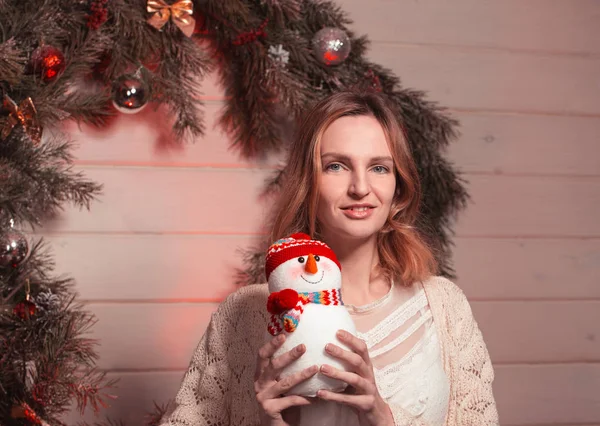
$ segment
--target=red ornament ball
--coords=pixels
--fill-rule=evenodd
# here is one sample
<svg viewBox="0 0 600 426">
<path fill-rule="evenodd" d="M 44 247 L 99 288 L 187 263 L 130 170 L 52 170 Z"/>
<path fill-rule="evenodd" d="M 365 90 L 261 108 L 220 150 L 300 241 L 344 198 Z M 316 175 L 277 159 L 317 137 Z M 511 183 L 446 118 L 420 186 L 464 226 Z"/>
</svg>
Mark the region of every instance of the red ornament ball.
<svg viewBox="0 0 600 426">
<path fill-rule="evenodd" d="M 267 303 L 267 309 L 269 313 L 275 314 L 279 314 L 295 307 L 299 299 L 299 295 L 295 290 L 291 289 L 285 289 L 278 292 L 270 293 Z"/>
<path fill-rule="evenodd" d="M 37 311 L 36 305 L 32 302 L 28 300 L 23 300 L 25 301 L 20 302 L 15 305 L 13 309 L 13 313 L 21 319 L 25 319 L 35 315 Z"/>
<path fill-rule="evenodd" d="M 36 74 L 39 74 L 44 82 L 50 82 L 56 79 L 66 68 L 66 63 L 63 53 L 56 47 L 49 45 L 44 45 L 35 49 L 31 55 L 29 67 L 32 72 Z"/>
</svg>

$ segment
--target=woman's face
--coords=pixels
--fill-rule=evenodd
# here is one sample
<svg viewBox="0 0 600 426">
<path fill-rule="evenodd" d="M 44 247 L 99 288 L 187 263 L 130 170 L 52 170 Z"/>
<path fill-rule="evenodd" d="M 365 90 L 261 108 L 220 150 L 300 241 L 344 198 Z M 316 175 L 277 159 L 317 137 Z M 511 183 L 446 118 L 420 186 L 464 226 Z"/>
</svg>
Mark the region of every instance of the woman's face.
<svg viewBox="0 0 600 426">
<path fill-rule="evenodd" d="M 389 215 L 396 185 L 393 161 L 383 129 L 377 120 L 371 116 L 347 116 L 335 120 L 326 130 L 321 138 L 320 155 L 322 167 L 319 188 L 319 201 L 317 209 L 317 220 L 322 235 L 330 243 L 335 240 L 364 240 L 376 235 L 384 225 Z"/>
</svg>

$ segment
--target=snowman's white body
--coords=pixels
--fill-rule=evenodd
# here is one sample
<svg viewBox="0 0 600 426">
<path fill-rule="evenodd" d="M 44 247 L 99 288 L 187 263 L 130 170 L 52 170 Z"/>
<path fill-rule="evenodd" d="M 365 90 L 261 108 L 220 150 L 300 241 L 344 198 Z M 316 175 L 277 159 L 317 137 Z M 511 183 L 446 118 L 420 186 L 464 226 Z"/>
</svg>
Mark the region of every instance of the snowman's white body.
<svg viewBox="0 0 600 426">
<path fill-rule="evenodd" d="M 347 346 L 340 342 L 335 334 L 341 329 L 356 335 L 355 325 L 345 306 L 341 305 L 328 305 L 313 303 L 308 303 L 303 306 L 303 312 L 300 317 L 297 328 L 292 332 L 283 331 L 286 336 L 285 342 L 274 355 L 276 357 L 291 350 L 300 344 L 305 344 L 306 352 L 282 371 L 281 378 L 301 371 L 313 365 L 321 366 L 325 363 L 345 372 L 346 367 L 341 361 L 325 352 L 325 344 L 332 343 L 350 351 Z M 330 259 L 320 255 L 319 271 L 313 274 L 301 273 L 299 269 L 304 267 L 295 257 L 281 264 L 274 270 L 269 278 L 269 288 L 270 292 L 280 291 L 287 288 L 300 292 L 311 292 L 336 289 L 341 289 L 341 272 L 337 265 Z M 344 382 L 330 378 L 319 372 L 314 376 L 289 390 L 286 394 L 291 395 L 316 396 L 317 390 L 324 389 L 342 392 L 348 385 Z"/>
<path fill-rule="evenodd" d="M 324 363 L 343 371 L 346 369 L 342 362 L 326 353 L 325 348 L 326 343 L 334 343 L 341 347 L 348 349 L 336 336 L 338 330 L 343 329 L 355 335 L 356 331 L 352 319 L 344 306 L 331 306 L 310 303 L 304 306 L 304 310 L 296 330 L 291 333 L 284 332 L 286 336 L 286 340 L 275 356 L 285 353 L 300 344 L 305 344 L 306 352 L 297 360 L 289 366 L 282 372 L 281 377 L 299 372 L 313 365 L 320 366 Z M 324 389 L 342 392 L 346 387 L 346 383 L 326 376 L 319 372 L 315 376 L 291 389 L 287 394 L 310 396 L 316 396 L 317 390 Z"/>
</svg>

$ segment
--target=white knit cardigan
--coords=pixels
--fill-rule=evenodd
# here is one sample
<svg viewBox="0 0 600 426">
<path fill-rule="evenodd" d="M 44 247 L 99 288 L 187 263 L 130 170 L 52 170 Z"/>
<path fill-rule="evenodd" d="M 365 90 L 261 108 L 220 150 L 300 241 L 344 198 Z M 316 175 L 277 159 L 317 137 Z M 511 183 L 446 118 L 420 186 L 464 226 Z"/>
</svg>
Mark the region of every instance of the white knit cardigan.
<svg viewBox="0 0 600 426">
<path fill-rule="evenodd" d="M 176 397 L 174 406 L 163 419 L 163 425 L 186 426 L 260 426 L 258 406 L 253 388 L 254 374 L 258 349 L 262 344 L 267 323 L 266 301 L 269 293 L 266 284 L 245 286 L 229 296 L 212 316 L 210 323 L 194 354 Z M 443 277 L 432 277 L 423 283 L 441 346 L 441 354 L 445 371 L 450 381 L 450 396 L 445 425 L 499 425 L 498 415 L 492 389 L 494 374 L 487 349 L 466 297 L 456 285 Z M 431 426 L 414 417 L 401 407 L 390 405 L 397 426 Z"/>
</svg>

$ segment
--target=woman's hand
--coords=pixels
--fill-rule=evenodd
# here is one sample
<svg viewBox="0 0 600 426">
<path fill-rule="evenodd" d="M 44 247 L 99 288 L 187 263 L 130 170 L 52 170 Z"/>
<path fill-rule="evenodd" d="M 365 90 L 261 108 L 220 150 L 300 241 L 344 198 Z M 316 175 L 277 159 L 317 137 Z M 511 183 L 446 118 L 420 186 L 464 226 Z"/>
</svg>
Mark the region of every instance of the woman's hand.
<svg viewBox="0 0 600 426">
<path fill-rule="evenodd" d="M 326 347 L 326 351 L 332 356 L 340 360 L 349 367 L 349 372 L 339 370 L 329 365 L 321 365 L 321 372 L 327 376 L 345 382 L 353 388 L 343 393 L 338 393 L 324 390 L 320 390 L 317 395 L 321 399 L 345 404 L 358 410 L 361 426 L 393 426 L 394 422 L 390 408 L 380 395 L 376 386 L 372 363 L 369 356 L 367 347 L 364 341 L 343 330 L 339 330 L 336 336 L 354 352 L 345 350 L 335 344 L 329 343 Z"/>
<path fill-rule="evenodd" d="M 310 399 L 297 395 L 280 396 L 296 385 L 314 376 L 318 371 L 318 366 L 314 365 L 278 381 L 278 376 L 283 369 L 301 356 L 306 350 L 304 345 L 299 345 L 287 352 L 273 359 L 274 354 L 285 341 L 285 334 L 279 334 L 259 349 L 255 374 L 254 386 L 257 400 L 259 404 L 261 421 L 263 426 L 289 426 L 283 415 L 283 411 L 291 407 L 297 407 L 311 404 Z"/>
</svg>

